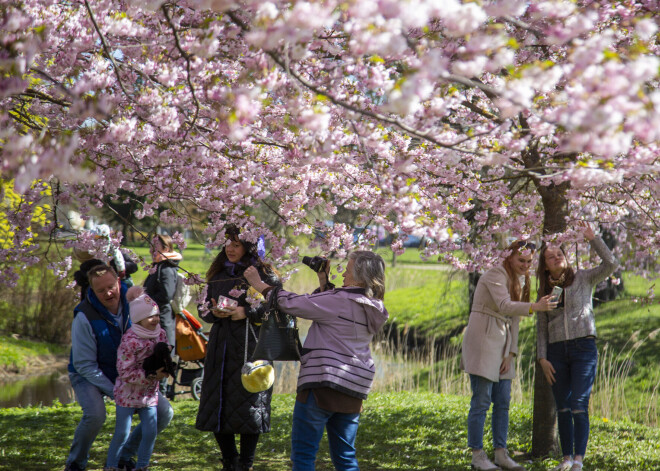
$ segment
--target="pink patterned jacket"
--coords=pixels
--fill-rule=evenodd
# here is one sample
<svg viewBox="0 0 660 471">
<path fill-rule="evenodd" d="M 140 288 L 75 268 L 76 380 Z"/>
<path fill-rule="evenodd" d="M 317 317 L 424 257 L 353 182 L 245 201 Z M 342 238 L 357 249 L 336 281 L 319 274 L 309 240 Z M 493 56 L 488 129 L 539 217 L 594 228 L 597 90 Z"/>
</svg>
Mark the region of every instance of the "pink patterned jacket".
<svg viewBox="0 0 660 471">
<path fill-rule="evenodd" d="M 139 408 L 156 406 L 158 402 L 158 388 L 159 382 L 155 379 L 147 379 L 142 366 L 144 359 L 151 355 L 157 342 L 167 342 L 165 331 L 161 330 L 160 335 L 154 339 L 147 339 L 139 337 L 131 327 L 123 336 L 117 354 L 117 369 L 119 374 L 113 390 L 115 402 L 117 406 Z"/>
</svg>

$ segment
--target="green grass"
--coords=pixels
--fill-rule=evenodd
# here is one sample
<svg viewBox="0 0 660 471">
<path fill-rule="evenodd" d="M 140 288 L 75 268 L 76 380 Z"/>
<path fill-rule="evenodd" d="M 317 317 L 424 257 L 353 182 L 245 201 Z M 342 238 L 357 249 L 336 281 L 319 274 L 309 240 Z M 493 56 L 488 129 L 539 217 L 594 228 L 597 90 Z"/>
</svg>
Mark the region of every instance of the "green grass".
<svg viewBox="0 0 660 471">
<path fill-rule="evenodd" d="M 465 421 L 469 405 L 469 398 L 426 393 L 373 393 L 365 403 L 357 439 L 358 457 L 362 471 L 409 470 L 464 470 L 469 468 L 469 452 L 466 445 Z M 0 410 L 0 470 L 62 470 L 76 425 L 82 414 L 76 403 L 49 407 L 16 408 Z M 613 422 L 593 417 L 591 437 L 584 468 L 596 470 L 624 471 L 660 469 L 660 430 L 625 422 Z M 197 431 L 194 426 L 198 403 L 191 400 L 173 402 L 175 410 L 173 422 L 158 438 L 152 459 L 152 471 L 176 470 L 191 471 L 220 469 L 218 448 L 211 433 Z M 293 395 L 274 395 L 272 405 L 272 432 L 261 436 L 255 464 L 257 470 L 289 470 L 291 416 L 294 399 Z M 558 462 L 553 458 L 531 461 L 524 457 L 531 447 L 531 408 L 515 404 L 511 408 L 509 445 L 511 453 L 531 471 L 550 469 Z M 92 448 L 88 471 L 100 470 L 104 462 L 114 423 L 114 406 L 107 404 L 108 419 Z M 327 441 L 324 437 L 318 456 L 317 469 L 323 471 L 334 469 L 329 459 Z M 492 440 L 488 432 L 485 443 Z"/>
<path fill-rule="evenodd" d="M 465 276 L 437 270 L 419 270 L 412 268 L 402 268 L 398 267 L 389 270 L 388 284 L 397 283 L 400 287 L 386 291 L 385 304 L 390 315 L 390 322 L 396 322 L 399 326 L 408 325 L 416 327 L 429 336 L 443 336 L 466 322 L 465 314 L 468 310 L 468 302 Z"/>
<path fill-rule="evenodd" d="M 27 364 L 30 358 L 34 358 L 45 355 L 58 355 L 68 353 L 68 347 L 65 346 L 19 339 L 9 336 L 0 336 L 0 367 L 21 367 Z"/>
</svg>

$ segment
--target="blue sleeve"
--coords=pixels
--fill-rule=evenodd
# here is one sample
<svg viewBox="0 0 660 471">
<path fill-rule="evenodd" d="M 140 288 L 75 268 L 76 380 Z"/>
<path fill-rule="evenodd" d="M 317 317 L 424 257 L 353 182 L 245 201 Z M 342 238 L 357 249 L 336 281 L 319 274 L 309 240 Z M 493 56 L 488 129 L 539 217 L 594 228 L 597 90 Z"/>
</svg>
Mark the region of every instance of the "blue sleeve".
<svg viewBox="0 0 660 471">
<path fill-rule="evenodd" d="M 71 333 L 72 337 L 72 355 L 73 365 L 77 373 L 79 374 L 109 397 L 113 398 L 113 389 L 114 385 L 103 373 L 100 369 L 97 360 L 97 347 L 96 338 L 89 322 L 83 313 L 78 313 L 73 320 Z"/>
</svg>

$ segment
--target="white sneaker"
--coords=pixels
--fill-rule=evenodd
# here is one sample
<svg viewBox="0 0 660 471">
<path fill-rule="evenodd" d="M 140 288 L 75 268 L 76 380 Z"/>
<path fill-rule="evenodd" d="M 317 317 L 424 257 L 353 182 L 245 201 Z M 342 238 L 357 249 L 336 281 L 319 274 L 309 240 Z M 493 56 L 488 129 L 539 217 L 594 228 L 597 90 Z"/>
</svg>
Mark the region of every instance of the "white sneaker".
<svg viewBox="0 0 660 471">
<path fill-rule="evenodd" d="M 573 465 L 573 461 L 571 460 L 566 460 L 568 461 L 563 461 L 557 466 L 550 471 L 571 471 L 571 469 Z"/>
<path fill-rule="evenodd" d="M 570 471 L 582 471 L 583 469 L 583 463 L 581 462 L 575 461 L 570 469 Z"/>
<path fill-rule="evenodd" d="M 489 459 L 487 455 L 484 450 L 480 450 L 473 452 L 471 466 L 478 471 L 500 471 L 500 468 L 492 463 Z"/>
<path fill-rule="evenodd" d="M 494 461 L 495 465 L 500 466 L 503 470 L 520 471 L 526 471 L 526 468 L 512 460 L 509 455 L 507 449 L 501 448 L 503 449 L 496 449 L 495 452 Z"/>
</svg>

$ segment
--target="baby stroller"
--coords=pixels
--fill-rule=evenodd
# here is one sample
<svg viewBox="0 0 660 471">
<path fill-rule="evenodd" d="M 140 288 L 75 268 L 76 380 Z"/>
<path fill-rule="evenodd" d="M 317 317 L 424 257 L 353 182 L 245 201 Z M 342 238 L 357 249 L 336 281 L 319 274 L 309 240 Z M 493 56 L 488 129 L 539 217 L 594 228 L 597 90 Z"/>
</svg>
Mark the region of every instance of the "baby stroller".
<svg viewBox="0 0 660 471">
<path fill-rule="evenodd" d="M 184 309 L 176 315 L 176 352 L 178 359 L 172 384 L 168 385 L 167 396 L 171 400 L 177 395 L 190 393 L 196 400 L 200 399 L 201 394 L 204 362 L 208 338 L 203 332 L 202 325 L 191 313 Z M 183 386 L 188 387 L 190 391 L 185 390 L 177 391 L 176 386 Z"/>
</svg>

